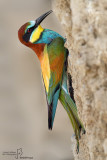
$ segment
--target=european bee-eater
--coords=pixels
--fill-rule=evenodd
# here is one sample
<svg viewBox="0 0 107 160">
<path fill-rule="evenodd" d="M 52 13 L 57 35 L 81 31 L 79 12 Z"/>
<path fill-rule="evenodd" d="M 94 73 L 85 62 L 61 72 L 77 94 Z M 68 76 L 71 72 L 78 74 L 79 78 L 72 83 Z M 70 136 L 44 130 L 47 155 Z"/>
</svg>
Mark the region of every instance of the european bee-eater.
<svg viewBox="0 0 107 160">
<path fill-rule="evenodd" d="M 71 90 L 72 96 L 70 97 L 67 86 L 67 64 L 68 52 L 67 48 L 63 47 L 66 40 L 59 34 L 54 31 L 47 29 L 42 28 L 40 24 L 52 11 L 48 11 L 34 21 L 31 21 L 26 23 L 19 29 L 18 34 L 19 40 L 25 45 L 33 49 L 39 59 L 41 67 L 43 80 L 45 88 L 47 101 L 48 109 L 48 128 L 52 130 L 57 104 L 59 99 L 63 106 L 67 112 L 72 124 L 77 142 L 77 151 L 79 151 L 79 141 L 81 129 L 85 134 L 85 130 L 83 125 L 78 116 L 77 112 L 77 108 L 74 101 L 73 89 L 71 85 Z"/>
</svg>

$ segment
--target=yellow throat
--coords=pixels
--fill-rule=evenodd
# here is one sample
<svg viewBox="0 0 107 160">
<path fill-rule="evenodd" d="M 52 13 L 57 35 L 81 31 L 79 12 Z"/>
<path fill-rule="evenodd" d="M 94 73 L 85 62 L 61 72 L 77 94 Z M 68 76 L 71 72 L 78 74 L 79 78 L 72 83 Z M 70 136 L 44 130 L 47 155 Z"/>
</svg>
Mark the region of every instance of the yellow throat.
<svg viewBox="0 0 107 160">
<path fill-rule="evenodd" d="M 30 38 L 30 42 L 33 43 L 39 39 L 41 34 L 42 33 L 44 29 L 39 25 L 32 33 Z"/>
</svg>

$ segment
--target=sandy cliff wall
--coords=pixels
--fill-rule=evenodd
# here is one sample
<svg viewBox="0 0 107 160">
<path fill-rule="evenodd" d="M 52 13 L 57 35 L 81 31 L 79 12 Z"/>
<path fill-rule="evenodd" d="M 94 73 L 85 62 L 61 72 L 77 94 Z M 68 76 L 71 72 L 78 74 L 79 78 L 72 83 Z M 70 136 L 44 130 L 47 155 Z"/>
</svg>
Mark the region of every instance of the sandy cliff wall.
<svg viewBox="0 0 107 160">
<path fill-rule="evenodd" d="M 73 85 L 75 92 L 75 96 L 76 102 L 78 109 L 79 115 L 85 126 L 86 130 L 86 135 L 82 136 L 80 143 L 80 151 L 78 156 L 75 151 L 75 147 L 73 148 L 74 156 L 76 160 L 106 160 L 107 152 L 107 0 L 55 0 L 53 3 L 53 9 L 56 15 L 61 23 L 65 33 L 67 40 L 66 45 L 70 52 L 69 61 L 69 70 L 72 76 L 73 80 Z"/>
</svg>

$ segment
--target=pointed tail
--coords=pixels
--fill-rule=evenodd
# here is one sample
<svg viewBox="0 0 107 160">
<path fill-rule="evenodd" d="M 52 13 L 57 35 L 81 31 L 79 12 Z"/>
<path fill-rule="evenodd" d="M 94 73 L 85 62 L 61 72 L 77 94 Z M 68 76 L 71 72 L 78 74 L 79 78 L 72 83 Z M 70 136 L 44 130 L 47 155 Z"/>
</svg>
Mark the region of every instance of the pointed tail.
<svg viewBox="0 0 107 160">
<path fill-rule="evenodd" d="M 83 125 L 78 116 L 77 112 L 77 108 L 75 104 L 71 98 L 66 90 L 62 87 L 60 92 L 60 96 L 59 99 L 63 106 L 67 112 L 73 127 L 74 133 L 75 131 L 75 135 L 77 142 L 77 154 L 79 151 L 79 142 L 81 130 L 83 134 L 85 134 L 85 130 Z"/>
<path fill-rule="evenodd" d="M 48 104 L 48 129 L 52 130 L 53 125 L 52 114 L 52 107 L 53 109 L 52 102 L 49 106 Z"/>
</svg>

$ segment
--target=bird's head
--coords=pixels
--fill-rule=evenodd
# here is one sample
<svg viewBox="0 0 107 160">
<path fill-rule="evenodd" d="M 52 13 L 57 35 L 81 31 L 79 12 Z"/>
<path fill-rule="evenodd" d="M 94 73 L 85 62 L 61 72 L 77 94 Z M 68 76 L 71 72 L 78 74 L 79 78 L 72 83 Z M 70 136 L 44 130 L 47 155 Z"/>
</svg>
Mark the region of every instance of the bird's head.
<svg viewBox="0 0 107 160">
<path fill-rule="evenodd" d="M 40 26 L 40 23 L 53 11 L 51 10 L 47 12 L 38 18 L 34 21 L 31 21 L 26 23 L 22 26 L 20 28 L 18 32 L 18 36 L 21 43 L 27 46 L 29 46 L 35 43 L 37 42 L 35 41 L 38 41 L 44 29 Z"/>
</svg>

